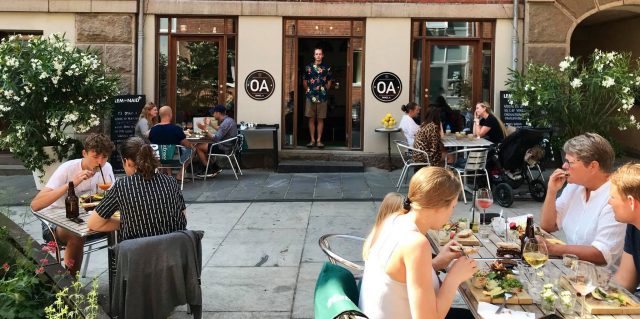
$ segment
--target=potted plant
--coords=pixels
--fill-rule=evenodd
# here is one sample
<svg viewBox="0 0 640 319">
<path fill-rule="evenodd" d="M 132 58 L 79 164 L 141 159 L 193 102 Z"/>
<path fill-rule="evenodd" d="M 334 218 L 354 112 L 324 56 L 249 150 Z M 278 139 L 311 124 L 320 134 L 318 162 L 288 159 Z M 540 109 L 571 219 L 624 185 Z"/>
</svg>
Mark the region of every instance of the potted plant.
<svg viewBox="0 0 640 319">
<path fill-rule="evenodd" d="M 534 127 L 553 127 L 560 141 L 588 132 L 595 132 L 610 139 L 610 131 L 614 129 L 625 130 L 629 128 L 640 128 L 640 124 L 629 112 L 634 105 L 634 97 L 638 96 L 640 84 L 639 60 L 632 62 L 630 53 L 605 52 L 597 50 L 583 63 L 572 57 L 566 57 L 557 68 L 541 64 L 528 63 L 524 72 L 512 71 L 511 76 L 507 83 L 512 95 L 510 102 L 525 106 L 525 117 Z"/>
<path fill-rule="evenodd" d="M 112 97 L 118 93 L 118 78 L 102 63 L 95 50 L 80 50 L 64 39 L 64 35 L 53 34 L 49 36 L 13 36 L 0 42 L 0 119 L 3 129 L 0 135 L 0 148 L 9 149 L 15 158 L 23 162 L 24 166 L 34 172 L 34 177 L 43 178 L 45 167 L 57 161 L 62 161 L 78 143 L 68 133 L 84 133 L 96 126 L 109 114 L 112 103 Z"/>
</svg>

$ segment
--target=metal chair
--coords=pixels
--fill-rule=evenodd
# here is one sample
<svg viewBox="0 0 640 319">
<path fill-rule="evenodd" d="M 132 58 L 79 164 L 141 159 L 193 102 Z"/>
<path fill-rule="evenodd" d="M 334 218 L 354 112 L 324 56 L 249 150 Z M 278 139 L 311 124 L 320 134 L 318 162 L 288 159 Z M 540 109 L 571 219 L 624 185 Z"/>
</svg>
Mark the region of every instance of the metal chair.
<svg viewBox="0 0 640 319">
<path fill-rule="evenodd" d="M 236 180 L 238 178 L 237 170 L 243 176 L 243 174 L 237 159 L 236 154 L 241 152 L 244 139 L 244 134 L 239 134 L 236 136 L 210 145 L 207 163 L 205 171 L 205 181 L 208 173 L 209 163 L 211 161 L 211 157 L 225 157 L 229 162 L 230 166 L 234 173 Z M 231 150 L 228 154 L 223 154 L 213 153 L 213 148 L 212 146 L 216 145 L 225 144 L 229 145 L 233 141 L 233 146 Z M 234 166 L 233 161 L 236 164 L 237 168 Z"/>
<path fill-rule="evenodd" d="M 356 236 L 343 234 L 327 234 L 320 237 L 319 242 L 320 249 L 326 254 L 329 260 L 332 264 L 336 264 L 341 265 L 348 269 L 352 271 L 358 272 L 360 274 L 355 275 L 357 279 L 361 277 L 361 272 L 364 271 L 364 265 L 361 265 L 342 257 L 333 251 L 332 250 L 329 241 L 332 239 L 339 238 L 351 240 L 359 242 L 360 249 L 365 240 L 364 238 Z"/>
<path fill-rule="evenodd" d="M 454 170 L 458 175 L 461 185 L 463 189 L 462 193 L 465 204 L 467 203 L 465 191 L 465 184 L 462 178 L 471 177 L 475 178 L 481 176 L 485 176 L 489 190 L 491 190 L 490 182 L 487 169 L 486 171 L 487 156 L 489 149 L 485 148 L 470 148 L 449 152 L 447 155 L 465 156 L 466 160 L 464 167 L 451 166 L 446 163 L 446 167 Z"/>
<path fill-rule="evenodd" d="M 180 169 L 182 178 L 181 182 L 181 191 L 183 188 L 185 176 L 185 169 L 187 164 L 192 164 L 193 149 L 185 147 L 181 145 L 170 145 L 150 144 L 160 159 L 160 164 L 158 169 L 174 169 L 172 168 Z M 192 182 L 195 181 L 193 170 L 193 165 L 190 165 L 191 168 Z M 178 150 L 178 158 L 176 158 L 176 150 Z"/>
<path fill-rule="evenodd" d="M 409 168 L 412 167 L 418 166 L 422 167 L 426 166 L 430 166 L 430 162 L 428 154 L 425 151 L 414 148 L 408 145 L 406 141 L 400 140 L 394 140 L 394 144 L 395 143 L 401 158 L 404 164 L 402 171 L 396 186 L 398 191 L 403 184 L 406 179 L 408 175 Z M 427 159 L 427 162 L 413 162 L 413 154 L 419 153 L 424 155 Z"/>
</svg>

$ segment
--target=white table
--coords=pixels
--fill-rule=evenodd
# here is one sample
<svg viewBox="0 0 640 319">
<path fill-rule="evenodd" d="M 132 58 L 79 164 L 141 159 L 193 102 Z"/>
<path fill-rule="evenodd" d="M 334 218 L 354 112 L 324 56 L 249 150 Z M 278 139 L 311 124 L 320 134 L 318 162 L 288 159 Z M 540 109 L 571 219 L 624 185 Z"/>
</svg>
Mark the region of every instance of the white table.
<svg viewBox="0 0 640 319">
<path fill-rule="evenodd" d="M 446 134 L 442 139 L 443 143 L 445 147 L 456 148 L 465 148 L 488 147 L 493 144 L 493 143 L 483 138 L 469 138 L 466 136 L 462 138 L 458 138 L 453 134 Z"/>
</svg>

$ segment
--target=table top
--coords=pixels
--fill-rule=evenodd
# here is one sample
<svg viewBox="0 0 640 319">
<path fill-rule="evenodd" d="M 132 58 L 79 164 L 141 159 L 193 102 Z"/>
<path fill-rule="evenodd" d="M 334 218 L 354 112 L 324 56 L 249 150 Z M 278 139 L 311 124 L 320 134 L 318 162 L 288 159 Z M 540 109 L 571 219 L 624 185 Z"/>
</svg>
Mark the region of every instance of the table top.
<svg viewBox="0 0 640 319">
<path fill-rule="evenodd" d="M 43 220 L 69 231 L 81 237 L 85 237 L 99 232 L 88 229 L 87 221 L 90 215 L 82 209 L 80 213 L 79 218 L 83 220 L 81 223 L 77 223 L 66 218 L 66 213 L 65 209 L 48 209 L 41 211 L 34 211 L 33 213 L 38 217 Z"/>
<path fill-rule="evenodd" d="M 484 239 L 480 239 L 481 243 L 477 253 L 468 256 L 476 259 L 479 268 L 489 269 L 488 266 L 497 259 L 496 254 L 497 248 L 496 243 L 504 241 L 504 238 L 497 235 L 491 230 L 489 238 Z M 482 318 L 477 312 L 478 302 L 470 291 L 470 288 L 465 282 L 459 286 L 459 292 L 469 307 L 469 309 L 476 318 Z M 540 305 L 534 303 L 530 305 L 506 305 L 506 308 L 518 311 L 523 311 L 535 313 L 537 319 L 544 316 Z M 561 259 L 550 259 L 542 269 L 547 269 L 550 271 L 558 272 L 568 276 L 571 270 L 564 266 Z M 621 319 L 640 318 L 640 315 L 593 315 L 593 319 Z M 437 232 L 430 231 L 427 236 L 435 253 L 438 253 L 441 247 L 435 237 Z M 576 300 L 575 316 L 579 317 L 580 303 Z M 557 314 L 565 318 L 560 312 L 556 311 Z M 522 284 L 526 287 L 527 283 Z"/>
<path fill-rule="evenodd" d="M 442 139 L 443 143 L 445 147 L 465 148 L 480 147 L 487 147 L 493 144 L 493 143 L 483 138 L 467 138 L 469 137 L 458 138 L 453 134 L 446 134 Z"/>
<path fill-rule="evenodd" d="M 382 132 L 387 133 L 400 132 L 401 130 L 402 129 L 398 127 L 388 128 L 381 127 L 379 128 L 375 128 L 375 132 Z"/>
</svg>

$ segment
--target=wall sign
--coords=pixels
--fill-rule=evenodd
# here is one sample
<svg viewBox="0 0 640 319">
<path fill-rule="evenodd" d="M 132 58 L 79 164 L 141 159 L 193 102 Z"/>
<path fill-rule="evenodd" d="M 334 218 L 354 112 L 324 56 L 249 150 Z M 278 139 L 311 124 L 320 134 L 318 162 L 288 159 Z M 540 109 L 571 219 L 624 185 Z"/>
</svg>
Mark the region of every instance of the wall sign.
<svg viewBox="0 0 640 319">
<path fill-rule="evenodd" d="M 113 152 L 109 161 L 112 166 L 114 173 L 124 173 L 121 159 L 118 150 L 120 145 L 130 137 L 135 136 L 135 129 L 140 113 L 146 102 L 146 95 L 123 95 L 123 96 L 114 96 L 114 104 L 111 116 L 111 139 L 117 149 Z"/>
<path fill-rule="evenodd" d="M 528 127 L 524 119 L 525 109 L 522 105 L 517 105 L 509 104 L 509 100 L 511 99 L 511 93 L 508 91 L 500 91 L 500 112 L 502 120 L 505 125 L 512 126 L 517 128 Z"/>
<path fill-rule="evenodd" d="M 393 102 L 399 97 L 402 90 L 402 83 L 399 77 L 395 74 L 391 72 L 382 72 L 374 77 L 371 87 L 372 92 L 375 98 L 380 101 L 386 103 Z"/>
<path fill-rule="evenodd" d="M 260 101 L 268 99 L 273 93 L 275 88 L 275 83 L 274 79 L 271 74 L 266 71 L 262 70 L 255 70 L 248 75 L 245 81 L 245 91 L 252 99 Z"/>
</svg>

